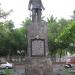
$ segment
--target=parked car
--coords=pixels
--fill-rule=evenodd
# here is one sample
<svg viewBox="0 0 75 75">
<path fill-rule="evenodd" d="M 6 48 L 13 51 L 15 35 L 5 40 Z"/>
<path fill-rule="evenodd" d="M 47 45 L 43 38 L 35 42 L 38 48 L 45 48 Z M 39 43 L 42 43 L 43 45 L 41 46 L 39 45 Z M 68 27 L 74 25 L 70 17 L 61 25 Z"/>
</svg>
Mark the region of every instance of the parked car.
<svg viewBox="0 0 75 75">
<path fill-rule="evenodd" d="M 13 68 L 13 64 L 11 63 L 5 62 L 7 63 L 2 63 L 0 66 L 0 68 Z"/>
<path fill-rule="evenodd" d="M 2 69 L 0 69 L 0 75 L 6 75 L 4 70 Z"/>
<path fill-rule="evenodd" d="M 66 63 L 65 67 L 70 68 L 75 67 L 75 55 L 74 55 L 67 57 L 66 62 Z"/>
</svg>

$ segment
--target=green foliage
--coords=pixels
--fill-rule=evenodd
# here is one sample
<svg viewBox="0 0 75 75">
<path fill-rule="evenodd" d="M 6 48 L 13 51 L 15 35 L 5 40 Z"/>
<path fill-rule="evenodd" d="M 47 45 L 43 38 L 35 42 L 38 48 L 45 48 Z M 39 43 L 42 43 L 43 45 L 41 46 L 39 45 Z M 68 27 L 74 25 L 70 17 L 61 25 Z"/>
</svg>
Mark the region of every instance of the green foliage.
<svg viewBox="0 0 75 75">
<path fill-rule="evenodd" d="M 64 29 L 60 34 L 55 40 L 58 44 L 59 43 L 62 49 L 66 49 L 68 53 L 69 51 L 71 54 L 75 53 L 75 21 L 70 21 L 67 26 L 67 27 L 64 28 Z"/>
<path fill-rule="evenodd" d="M 68 43 L 74 42 L 75 40 L 75 22 L 73 21 L 69 24 L 68 25 L 64 30 L 58 37 L 58 41 L 60 42 L 60 41 Z"/>
<path fill-rule="evenodd" d="M 0 22 L 0 56 L 6 56 L 9 55 L 7 56 L 17 55 L 18 54 L 17 51 L 20 51 L 22 53 L 18 53 L 23 56 L 24 56 L 27 51 L 27 29 L 28 25 L 32 22 L 31 21 L 30 19 L 25 20 L 27 21 L 23 21 L 21 25 L 23 26 L 20 28 L 16 28 L 15 30 L 14 25 L 14 23 L 10 20 L 11 21 L 6 20 L 5 22 Z"/>
<path fill-rule="evenodd" d="M 12 75 L 12 69 L 6 69 L 4 70 L 6 75 Z"/>
<path fill-rule="evenodd" d="M 48 45 L 49 49 L 49 54 L 53 56 L 55 55 L 55 57 L 58 53 L 60 56 L 66 54 L 64 53 L 66 52 L 61 50 L 64 49 L 66 45 L 64 44 L 66 43 L 61 43 L 61 41 L 59 42 L 55 41 L 57 40 L 57 38 L 64 29 L 66 26 L 67 28 L 68 21 L 64 19 L 63 18 L 58 21 L 56 19 L 56 17 L 55 19 L 52 15 L 48 20 L 48 43 L 49 47 Z M 59 40 L 59 39 L 58 38 L 58 40 Z M 63 45 L 64 45 L 64 46 L 63 47 Z"/>
<path fill-rule="evenodd" d="M 1 50 L 0 55 L 7 55 L 8 54 L 8 51 L 11 48 L 12 41 L 11 40 L 13 35 L 12 33 L 13 33 L 12 30 L 13 30 L 14 25 L 12 21 L 5 21 L 5 22 L 0 22 L 0 50 Z M 9 43 L 7 44 L 7 43 Z M 1 52 L 3 52 L 1 53 Z M 6 53 L 4 54 L 4 53 Z M 12 26 L 13 26 L 13 27 Z M 6 52 L 5 52 L 6 51 Z"/>
</svg>

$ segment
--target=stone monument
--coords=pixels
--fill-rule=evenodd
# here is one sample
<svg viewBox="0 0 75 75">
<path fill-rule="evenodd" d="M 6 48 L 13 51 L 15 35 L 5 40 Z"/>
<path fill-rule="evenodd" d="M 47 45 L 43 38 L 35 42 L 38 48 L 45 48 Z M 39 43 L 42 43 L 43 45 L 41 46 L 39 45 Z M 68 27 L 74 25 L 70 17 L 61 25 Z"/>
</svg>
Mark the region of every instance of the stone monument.
<svg viewBox="0 0 75 75">
<path fill-rule="evenodd" d="M 48 58 L 48 37 L 46 36 L 48 36 L 47 32 L 48 34 L 47 29 L 48 31 L 47 24 L 46 22 L 41 20 L 42 9 L 43 11 L 45 9 L 41 1 L 42 0 L 29 0 L 29 3 L 28 8 L 31 12 L 32 10 L 32 22 L 30 26 L 29 24 L 28 31 L 28 52 L 27 50 L 28 56 L 26 57 L 25 66 L 25 75 L 51 75 L 52 71 L 52 66 L 50 58 Z"/>
</svg>

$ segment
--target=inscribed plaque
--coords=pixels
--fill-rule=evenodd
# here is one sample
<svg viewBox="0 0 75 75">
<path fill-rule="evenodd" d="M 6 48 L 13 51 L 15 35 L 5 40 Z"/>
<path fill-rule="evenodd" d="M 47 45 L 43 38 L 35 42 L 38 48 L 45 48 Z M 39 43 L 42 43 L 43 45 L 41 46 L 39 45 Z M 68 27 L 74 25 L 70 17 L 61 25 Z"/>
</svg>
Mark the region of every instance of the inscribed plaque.
<svg viewBox="0 0 75 75">
<path fill-rule="evenodd" d="M 44 55 L 45 52 L 43 51 L 45 50 L 44 47 L 44 41 L 40 40 L 36 40 L 32 41 L 32 55 L 35 56 L 39 56 L 40 54 L 40 56 Z"/>
</svg>

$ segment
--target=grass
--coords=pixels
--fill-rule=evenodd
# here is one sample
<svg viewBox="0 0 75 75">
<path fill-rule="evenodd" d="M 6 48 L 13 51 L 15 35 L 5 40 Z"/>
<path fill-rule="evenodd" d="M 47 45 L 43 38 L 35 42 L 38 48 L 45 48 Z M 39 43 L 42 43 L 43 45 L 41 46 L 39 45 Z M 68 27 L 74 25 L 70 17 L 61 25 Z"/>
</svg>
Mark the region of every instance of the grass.
<svg viewBox="0 0 75 75">
<path fill-rule="evenodd" d="M 68 69 L 64 69 L 63 71 L 64 75 L 69 75 L 69 73 Z"/>
<path fill-rule="evenodd" d="M 4 70 L 6 75 L 12 75 L 12 69 L 6 69 Z"/>
<path fill-rule="evenodd" d="M 71 72 L 67 69 L 64 69 L 63 71 L 64 75 L 75 75 L 75 72 Z"/>
</svg>

